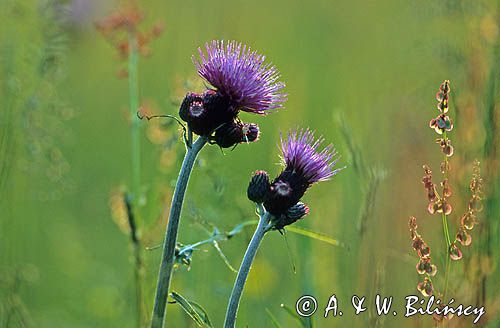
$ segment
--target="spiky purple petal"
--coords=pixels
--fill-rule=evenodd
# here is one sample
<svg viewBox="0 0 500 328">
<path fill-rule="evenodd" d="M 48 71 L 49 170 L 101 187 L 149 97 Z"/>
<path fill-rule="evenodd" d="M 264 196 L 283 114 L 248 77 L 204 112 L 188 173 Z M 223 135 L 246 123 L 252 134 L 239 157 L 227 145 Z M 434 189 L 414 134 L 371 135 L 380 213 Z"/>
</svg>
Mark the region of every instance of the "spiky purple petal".
<svg viewBox="0 0 500 328">
<path fill-rule="evenodd" d="M 282 163 L 286 166 L 285 170 L 295 172 L 304 178 L 309 184 L 330 179 L 334 175 L 342 169 L 333 169 L 337 161 L 336 157 L 336 152 L 332 144 L 328 145 L 320 151 L 319 148 L 324 139 L 321 137 L 317 139 L 314 138 L 314 133 L 308 129 L 304 130 L 294 131 L 289 132 L 286 139 L 281 138 Z"/>
<path fill-rule="evenodd" d="M 264 115 L 269 110 L 282 108 L 287 96 L 282 91 L 286 84 L 278 81 L 280 77 L 278 70 L 273 65 L 264 63 L 265 56 L 259 54 L 241 43 L 234 41 L 227 42 L 215 40 L 205 44 L 206 56 L 201 48 L 198 49 L 200 58 L 198 61 L 193 55 L 193 61 L 197 69 L 198 74 L 225 96 L 229 97 L 234 106 L 241 110 Z"/>
</svg>

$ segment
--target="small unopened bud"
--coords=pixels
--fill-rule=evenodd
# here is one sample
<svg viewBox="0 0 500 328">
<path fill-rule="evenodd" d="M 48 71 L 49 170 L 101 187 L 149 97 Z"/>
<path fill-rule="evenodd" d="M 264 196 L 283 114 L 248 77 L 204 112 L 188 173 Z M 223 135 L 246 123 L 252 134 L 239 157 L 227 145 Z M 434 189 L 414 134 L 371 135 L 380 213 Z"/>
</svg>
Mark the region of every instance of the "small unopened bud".
<svg viewBox="0 0 500 328">
<path fill-rule="evenodd" d="M 305 204 L 301 202 L 300 202 L 295 205 L 291 207 L 287 210 L 286 215 L 288 220 L 291 221 L 289 224 L 293 223 L 302 218 L 309 213 L 309 207 Z"/>
<path fill-rule="evenodd" d="M 233 121 L 225 123 L 216 130 L 214 138 L 215 142 L 222 148 L 228 148 L 233 146 L 241 142 L 242 136 L 243 135 L 242 128 L 242 124 L 236 121 Z"/>
<path fill-rule="evenodd" d="M 256 171 L 253 176 L 249 184 L 247 191 L 247 197 L 252 201 L 258 203 L 262 203 L 265 201 L 270 188 L 270 182 L 268 173 L 264 171 Z"/>
<path fill-rule="evenodd" d="M 280 230 L 287 226 L 292 224 L 302 218 L 309 213 L 309 207 L 305 204 L 300 202 L 287 209 L 286 213 L 277 215 L 275 215 L 273 221 L 274 225 L 274 229 Z"/>
<path fill-rule="evenodd" d="M 257 124 L 249 123 L 244 123 L 237 121 L 233 120 L 224 124 L 217 129 L 215 133 L 214 139 L 217 144 L 218 145 L 223 148 L 228 148 L 244 142 L 253 142 L 257 140 L 259 136 L 259 129 Z"/>
<path fill-rule="evenodd" d="M 244 122 L 242 131 L 243 133 L 243 137 L 241 141 L 242 142 L 253 142 L 258 140 L 259 139 L 260 131 L 258 125 L 253 123 L 245 123 Z"/>
</svg>

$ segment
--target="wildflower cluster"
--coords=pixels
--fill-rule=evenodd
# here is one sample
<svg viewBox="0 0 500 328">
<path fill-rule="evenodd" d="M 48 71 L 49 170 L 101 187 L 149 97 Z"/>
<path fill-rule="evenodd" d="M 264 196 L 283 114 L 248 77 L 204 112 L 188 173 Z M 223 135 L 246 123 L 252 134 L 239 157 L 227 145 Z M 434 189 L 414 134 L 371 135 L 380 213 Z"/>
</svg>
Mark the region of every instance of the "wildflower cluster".
<svg viewBox="0 0 500 328">
<path fill-rule="evenodd" d="M 448 182 L 448 179 L 444 179 L 440 184 L 442 188 L 442 193 L 440 196 L 436 189 L 436 185 L 432 181 L 432 172 L 428 166 L 424 164 L 424 175 L 422 181 L 427 192 L 427 196 L 429 201 L 428 210 L 429 214 L 442 213 L 446 215 L 451 214 L 452 210 L 451 206 L 447 200 L 452 194 L 452 192 Z"/>
<path fill-rule="evenodd" d="M 437 271 L 436 265 L 432 264 L 430 255 L 431 253 L 430 247 L 427 244 L 422 238 L 417 231 L 417 222 L 416 218 L 412 216 L 409 221 L 409 227 L 410 233 L 412 240 L 412 247 L 417 253 L 420 259 L 416 266 L 417 272 L 422 275 L 426 275 L 422 282 L 418 283 L 417 288 L 424 296 L 430 296 L 433 294 L 434 290 L 431 278 L 436 275 Z"/>
<path fill-rule="evenodd" d="M 472 230 L 477 223 L 477 213 L 481 212 L 483 208 L 482 202 L 483 194 L 483 182 L 482 178 L 480 174 L 480 163 L 476 160 L 473 166 L 473 172 L 469 187 L 471 191 L 471 198 L 469 199 L 468 208 L 466 212 L 461 216 L 459 229 L 455 237 L 455 243 L 459 243 L 463 246 L 469 246 L 472 242 L 472 238 L 469 232 Z"/>
<path fill-rule="evenodd" d="M 444 138 L 437 139 L 437 143 L 441 146 L 442 150 L 447 156 L 451 156 L 453 153 L 453 148 L 451 145 L 451 141 L 446 138 L 446 132 L 450 132 L 453 128 L 453 123 L 451 119 L 447 114 L 449 108 L 448 104 L 449 100 L 450 88 L 450 84 L 449 80 L 445 80 L 440 86 L 439 90 L 436 95 L 437 104 L 437 108 L 440 113 L 437 117 L 432 119 L 429 123 L 429 125 L 433 130 L 440 135 L 444 134 Z"/>
<path fill-rule="evenodd" d="M 159 22 L 155 24 L 147 31 L 141 31 L 139 25 L 144 21 L 145 15 L 138 9 L 134 7 L 120 9 L 99 21 L 95 23 L 96 28 L 103 36 L 117 51 L 121 59 L 127 59 L 133 47 L 137 50 L 139 54 L 146 56 L 150 55 L 151 51 L 149 44 L 155 39 L 159 37 L 162 33 L 164 28 L 163 24 Z M 126 77 L 126 72 L 121 72 L 122 77 Z"/>
<path fill-rule="evenodd" d="M 310 186 L 319 181 L 326 181 L 341 170 L 333 168 L 337 162 L 335 150 L 331 144 L 320 150 L 318 149 L 323 141 L 322 137 L 316 140 L 311 130 L 290 131 L 286 140 L 281 138 L 282 163 L 285 169 L 271 182 L 266 171 L 255 171 L 247 191 L 248 198 L 257 203 L 263 203 L 265 208 L 273 217 L 273 227 L 278 230 L 297 221 L 309 213 L 309 207 L 300 201 L 303 196 Z"/>
<path fill-rule="evenodd" d="M 244 142 L 252 142 L 258 140 L 260 132 L 257 124 L 242 122 L 238 116 L 240 110 L 255 114 L 264 115 L 273 110 L 282 108 L 287 96 L 281 92 L 285 85 L 278 81 L 280 74 L 274 66 L 264 63 L 265 57 L 252 50 L 248 47 L 234 41 L 228 42 L 214 40 L 210 43 L 205 44 L 206 55 L 200 47 L 198 60 L 192 57 L 199 75 L 212 86 L 202 93 L 188 93 L 181 104 L 179 112 L 181 119 L 188 123 L 189 130 L 198 135 L 207 137 L 212 142 L 223 148 L 228 148 Z"/>
<path fill-rule="evenodd" d="M 436 141 L 440 147 L 443 154 L 443 159 L 440 166 L 442 177 L 439 190 L 437 186 L 433 181 L 432 172 L 428 165 L 423 165 L 424 173 L 422 180 L 429 202 L 426 210 L 432 215 L 437 214 L 441 216 L 446 248 L 446 267 L 442 297 L 446 297 L 446 293 L 450 264 L 450 260 L 460 260 L 463 254 L 458 245 L 467 246 L 471 244 L 472 238 L 469 232 L 477 222 L 476 214 L 481 211 L 482 187 L 483 182 L 480 175 L 479 162 L 474 162 L 473 175 L 470 184 L 471 196 L 468 209 L 461 217 L 458 231 L 452 241 L 448 226 L 448 216 L 452 214 L 453 208 L 448 199 L 452 196 L 452 190 L 449 181 L 449 174 L 450 170 L 449 159 L 455 152 L 448 135 L 453 128 L 453 121 L 448 115 L 450 94 L 451 90 L 449 81 L 445 80 L 440 86 L 436 96 L 439 115 L 430 121 L 429 126 L 440 136 Z M 425 243 L 417 231 L 417 225 L 415 217 L 411 217 L 409 223 L 413 249 L 418 252 L 419 260 L 416 267 L 418 273 L 426 275 L 423 281 L 418 283 L 417 289 L 426 297 L 436 293 L 431 278 L 437 274 L 437 267 L 431 263 L 429 246 Z M 433 318 L 438 321 L 451 318 L 451 316 L 438 315 Z"/>
</svg>

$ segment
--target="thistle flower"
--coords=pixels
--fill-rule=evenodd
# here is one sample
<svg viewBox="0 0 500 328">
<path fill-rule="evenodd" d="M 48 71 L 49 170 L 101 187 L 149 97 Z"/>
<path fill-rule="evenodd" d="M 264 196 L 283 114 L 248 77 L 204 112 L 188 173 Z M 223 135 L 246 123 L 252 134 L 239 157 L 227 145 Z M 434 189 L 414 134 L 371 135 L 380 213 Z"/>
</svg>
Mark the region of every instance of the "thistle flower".
<svg viewBox="0 0 500 328">
<path fill-rule="evenodd" d="M 273 110 L 281 108 L 286 100 L 286 94 L 282 93 L 285 84 L 278 81 L 280 74 L 274 66 L 264 63 L 265 58 L 245 45 L 234 41 L 228 42 L 214 40 L 210 43 L 205 43 L 206 55 L 200 47 L 198 61 L 193 55 L 193 60 L 199 75 L 213 87 L 201 94 L 193 93 L 187 94 L 180 108 L 180 117 L 187 122 L 191 131 L 199 135 L 208 137 L 212 142 L 217 144 L 221 147 L 226 148 L 245 142 L 252 142 L 258 140 L 259 129 L 256 124 L 242 123 L 238 117 L 240 110 L 256 114 L 264 115 Z"/>
<path fill-rule="evenodd" d="M 266 172 L 258 171 L 253 177 L 247 193 L 250 200 L 264 204 L 265 209 L 274 216 L 275 229 L 280 229 L 287 225 L 291 224 L 308 214 L 309 208 L 299 201 L 311 185 L 320 181 L 326 181 L 336 174 L 341 169 L 333 169 L 338 159 L 334 159 L 336 152 L 331 144 L 319 151 L 323 138 L 314 139 L 314 133 L 309 130 L 291 131 L 286 139 L 281 138 L 282 163 L 284 167 L 283 172 L 270 183 Z"/>
<path fill-rule="evenodd" d="M 200 62 L 193 57 L 193 61 L 198 71 L 198 74 L 202 77 L 216 89 L 221 97 L 229 98 L 230 107 L 226 110 L 236 111 L 241 110 L 253 113 L 263 114 L 272 109 L 281 108 L 286 99 L 286 95 L 281 92 L 285 85 L 277 81 L 281 76 L 275 67 L 269 64 L 264 64 L 265 56 L 259 54 L 248 47 L 234 41 L 227 42 L 215 40 L 205 45 L 207 57 L 199 47 Z"/>
<path fill-rule="evenodd" d="M 336 174 L 340 169 L 333 169 L 338 160 L 334 158 L 336 153 L 332 145 L 328 145 L 321 152 L 319 148 L 324 139 L 320 138 L 315 140 L 313 132 L 307 130 L 293 131 L 289 133 L 287 139 L 281 138 L 282 163 L 284 168 L 280 175 L 272 182 L 268 195 L 268 199 L 264 203 L 265 208 L 274 215 L 278 215 L 285 214 L 289 208 L 297 203 L 312 184 L 321 181 L 326 181 Z"/>
<path fill-rule="evenodd" d="M 256 171 L 253 175 L 247 190 L 247 197 L 256 203 L 256 212 L 259 216 L 259 222 L 246 251 L 236 278 L 227 309 L 224 328 L 235 328 L 237 313 L 240 301 L 247 278 L 261 241 L 268 231 L 277 230 L 281 232 L 284 227 L 301 219 L 309 213 L 309 206 L 299 201 L 309 187 L 316 182 L 328 180 L 340 170 L 333 168 L 338 159 L 333 160 L 336 153 L 332 145 L 329 145 L 322 150 L 317 150 L 324 139 L 315 139 L 312 131 L 306 130 L 289 132 L 287 140 L 281 139 L 282 162 L 285 167 L 279 176 L 271 183 L 266 171 Z"/>
</svg>

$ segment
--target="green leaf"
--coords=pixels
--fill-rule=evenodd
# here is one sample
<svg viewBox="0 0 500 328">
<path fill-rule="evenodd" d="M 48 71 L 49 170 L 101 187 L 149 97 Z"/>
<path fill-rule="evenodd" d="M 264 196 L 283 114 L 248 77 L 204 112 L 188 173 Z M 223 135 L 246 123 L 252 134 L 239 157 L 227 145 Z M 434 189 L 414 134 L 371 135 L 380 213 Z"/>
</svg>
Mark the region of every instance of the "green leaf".
<svg viewBox="0 0 500 328">
<path fill-rule="evenodd" d="M 349 249 L 348 245 L 333 238 L 327 235 L 309 230 L 295 225 L 291 225 L 286 227 L 287 231 L 295 233 L 314 239 L 327 243 L 334 246 L 338 246 L 347 249 Z"/>
<path fill-rule="evenodd" d="M 204 308 L 199 304 L 193 301 L 189 301 L 190 305 L 198 312 L 203 319 L 204 323 L 207 327 L 212 328 L 213 326 L 209 318 L 208 314 Z"/>
<path fill-rule="evenodd" d="M 282 327 L 275 316 L 272 313 L 267 307 L 266 309 L 265 309 L 272 322 L 274 327 L 277 328 L 282 328 Z"/>
<path fill-rule="evenodd" d="M 170 295 L 196 323 L 200 327 L 206 326 L 211 328 L 213 327 L 209 319 L 207 312 L 197 303 L 186 299 L 182 296 L 174 291 L 172 291 Z"/>
</svg>

